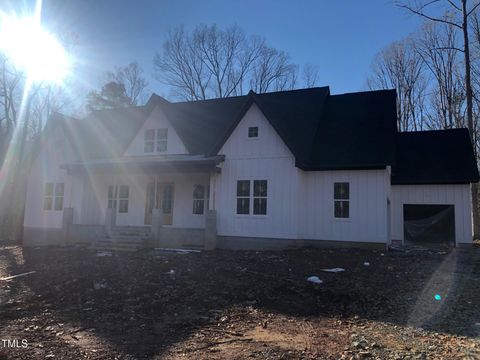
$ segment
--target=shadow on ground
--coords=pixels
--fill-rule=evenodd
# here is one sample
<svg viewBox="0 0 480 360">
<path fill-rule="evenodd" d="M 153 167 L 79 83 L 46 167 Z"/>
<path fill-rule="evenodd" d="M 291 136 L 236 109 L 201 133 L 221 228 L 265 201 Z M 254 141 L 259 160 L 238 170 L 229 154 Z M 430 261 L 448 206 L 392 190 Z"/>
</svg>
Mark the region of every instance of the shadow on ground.
<svg viewBox="0 0 480 360">
<path fill-rule="evenodd" d="M 33 350 L 10 352 L 17 358 L 31 358 L 53 354 L 58 358 L 115 358 L 148 358 L 165 355 L 202 330 L 239 332 L 276 318 L 309 320 L 334 319 L 340 323 L 349 319 L 365 319 L 401 327 L 420 327 L 429 331 L 472 337 L 479 335 L 480 310 L 477 304 L 480 294 L 480 249 L 456 250 L 446 252 L 433 250 L 383 253 L 379 251 L 310 249 L 279 252 L 240 252 L 218 251 L 180 255 L 176 254 L 127 253 L 101 257 L 88 250 L 69 248 L 23 249 L 19 247 L 0 248 L 0 277 L 34 270 L 37 273 L 0 283 L 0 320 L 2 324 L 0 335 L 28 339 Z M 319 285 L 308 283 L 305 278 L 317 274 L 324 282 Z M 345 268 L 345 272 L 335 273 L 323 272 L 322 268 Z M 202 337 L 200 343 L 212 341 Z"/>
</svg>

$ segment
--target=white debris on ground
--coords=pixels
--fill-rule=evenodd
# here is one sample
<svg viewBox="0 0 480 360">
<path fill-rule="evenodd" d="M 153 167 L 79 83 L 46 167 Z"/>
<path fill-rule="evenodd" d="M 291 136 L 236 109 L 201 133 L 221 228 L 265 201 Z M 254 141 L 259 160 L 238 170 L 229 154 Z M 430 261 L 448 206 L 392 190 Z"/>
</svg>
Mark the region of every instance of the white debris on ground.
<svg viewBox="0 0 480 360">
<path fill-rule="evenodd" d="M 326 272 L 330 272 L 334 273 L 343 272 L 346 270 L 342 268 L 330 268 L 328 269 L 322 269 L 322 271 Z"/>
<path fill-rule="evenodd" d="M 161 252 L 171 252 L 181 254 L 194 253 L 198 253 L 202 252 L 200 250 L 188 249 L 170 248 L 156 248 L 153 250 Z"/>
<path fill-rule="evenodd" d="M 97 256 L 99 257 L 112 256 L 112 253 L 109 251 L 100 251 L 102 252 L 97 252 L 96 255 Z"/>
<path fill-rule="evenodd" d="M 368 262 L 364 262 L 363 265 L 366 266 L 370 266 L 370 263 Z"/>
<path fill-rule="evenodd" d="M 175 270 L 171 269 L 173 270 L 171 270 L 165 274 L 171 275 L 175 275 Z"/>
<path fill-rule="evenodd" d="M 107 288 L 108 285 L 107 284 L 105 281 L 100 281 L 102 282 L 94 282 L 93 286 L 95 290 L 98 290 Z"/>
<path fill-rule="evenodd" d="M 0 281 L 8 281 L 16 278 L 25 276 L 31 274 L 35 273 L 37 271 L 31 271 L 29 272 L 23 273 L 11 276 L 0 278 Z"/>
<path fill-rule="evenodd" d="M 310 282 L 317 284 L 320 284 L 324 282 L 321 280 L 316 276 L 311 276 L 307 278 L 307 281 Z"/>
</svg>

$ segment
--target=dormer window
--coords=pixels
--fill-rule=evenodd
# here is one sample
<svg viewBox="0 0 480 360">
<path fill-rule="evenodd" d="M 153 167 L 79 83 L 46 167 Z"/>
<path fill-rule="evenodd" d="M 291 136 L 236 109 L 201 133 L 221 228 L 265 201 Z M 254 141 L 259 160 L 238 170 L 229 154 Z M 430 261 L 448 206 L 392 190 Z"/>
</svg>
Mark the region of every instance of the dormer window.
<svg viewBox="0 0 480 360">
<path fill-rule="evenodd" d="M 158 129 L 149 129 L 145 130 L 144 141 L 144 153 L 162 152 L 167 152 L 168 132 L 168 128 L 160 128 Z"/>
<path fill-rule="evenodd" d="M 258 138 L 258 127 L 256 126 L 254 127 L 248 127 L 248 138 Z"/>
</svg>

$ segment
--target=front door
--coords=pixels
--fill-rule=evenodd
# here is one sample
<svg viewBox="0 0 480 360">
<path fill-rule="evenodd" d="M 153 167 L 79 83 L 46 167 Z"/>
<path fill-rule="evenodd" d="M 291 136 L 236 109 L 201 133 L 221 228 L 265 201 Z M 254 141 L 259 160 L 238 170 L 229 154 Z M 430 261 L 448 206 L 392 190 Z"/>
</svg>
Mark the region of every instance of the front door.
<svg viewBox="0 0 480 360">
<path fill-rule="evenodd" d="M 146 193 L 145 214 L 145 225 L 152 225 L 152 212 L 153 208 L 157 208 L 162 209 L 162 224 L 167 225 L 172 225 L 173 221 L 173 209 L 174 183 L 157 183 L 157 186 L 155 190 L 155 182 L 147 183 Z"/>
</svg>

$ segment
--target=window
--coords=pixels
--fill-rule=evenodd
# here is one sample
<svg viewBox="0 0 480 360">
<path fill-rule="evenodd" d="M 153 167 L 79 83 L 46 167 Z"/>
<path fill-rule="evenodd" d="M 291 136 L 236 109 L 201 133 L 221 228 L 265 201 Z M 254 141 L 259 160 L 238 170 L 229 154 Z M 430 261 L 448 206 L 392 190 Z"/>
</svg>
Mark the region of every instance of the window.
<svg viewBox="0 0 480 360">
<path fill-rule="evenodd" d="M 108 187 L 108 208 L 117 209 L 117 201 L 118 203 L 118 213 L 128 213 L 129 191 L 129 186 L 114 186 L 112 185 Z"/>
<path fill-rule="evenodd" d="M 144 153 L 162 152 L 166 152 L 167 150 L 168 132 L 168 128 L 160 128 L 158 129 L 149 129 L 145 130 L 144 141 Z"/>
<path fill-rule="evenodd" d="M 266 215 L 267 211 L 267 180 L 254 180 L 253 182 L 254 186 L 253 187 L 254 191 L 253 196 L 253 215 Z"/>
<path fill-rule="evenodd" d="M 254 215 L 267 215 L 267 188 L 268 184 L 267 180 L 239 180 L 237 183 L 237 214 L 243 215 L 247 215 L 251 213 Z"/>
<path fill-rule="evenodd" d="M 127 186 L 119 186 L 118 197 L 119 208 L 118 209 L 119 213 L 128 213 L 129 192 L 129 187 Z"/>
<path fill-rule="evenodd" d="M 64 192 L 64 183 L 45 183 L 44 204 L 44 210 L 50 210 L 59 211 L 63 210 Z"/>
<path fill-rule="evenodd" d="M 205 203 L 206 195 L 206 190 L 204 185 L 200 185 L 196 184 L 198 185 L 194 185 L 193 196 L 193 214 L 197 214 L 199 215 L 204 214 Z"/>
<path fill-rule="evenodd" d="M 145 134 L 144 139 L 145 140 L 144 145 L 144 152 L 147 153 L 151 153 L 154 151 L 155 141 L 155 130 L 153 129 L 147 129 L 149 130 L 145 130 Z"/>
<path fill-rule="evenodd" d="M 248 138 L 258 138 L 258 127 L 248 127 Z"/>
<path fill-rule="evenodd" d="M 167 150 L 168 128 L 160 128 L 162 129 L 157 129 L 157 152 L 166 152 Z"/>
<path fill-rule="evenodd" d="M 237 182 L 237 214 L 249 214 L 250 204 L 250 181 L 248 180 L 240 180 L 238 181 Z"/>
<path fill-rule="evenodd" d="M 117 207 L 117 186 L 109 186 L 108 189 L 108 208 L 112 208 L 116 209 Z"/>
<path fill-rule="evenodd" d="M 350 201 L 349 192 L 349 183 L 345 182 L 343 183 L 334 183 L 334 214 L 335 218 L 349 218 L 349 199 Z"/>
</svg>

